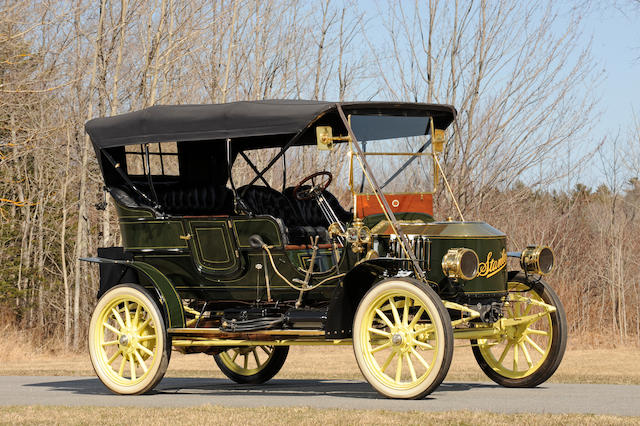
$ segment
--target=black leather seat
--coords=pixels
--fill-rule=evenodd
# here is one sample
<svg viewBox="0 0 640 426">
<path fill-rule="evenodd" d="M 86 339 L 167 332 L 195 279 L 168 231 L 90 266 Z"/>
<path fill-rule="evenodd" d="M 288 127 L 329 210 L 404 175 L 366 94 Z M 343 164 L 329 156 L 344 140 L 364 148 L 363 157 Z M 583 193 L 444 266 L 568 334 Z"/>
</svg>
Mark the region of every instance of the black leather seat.
<svg viewBox="0 0 640 426">
<path fill-rule="evenodd" d="M 233 213 L 233 194 L 231 190 L 222 185 L 195 185 L 191 186 L 179 184 L 161 184 L 153 185 L 162 211 L 170 214 L 179 215 L 228 215 Z M 142 200 L 129 188 L 110 188 L 110 192 L 116 200 L 127 207 L 138 208 L 148 204 L 148 200 Z M 151 197 L 150 191 L 140 184 L 142 190 Z"/>
<path fill-rule="evenodd" d="M 330 224 L 323 213 L 315 199 L 301 200 L 297 199 L 294 195 L 294 187 L 289 187 L 285 189 L 284 194 L 291 203 L 297 208 L 299 215 L 308 226 L 327 228 Z M 336 197 L 326 190 L 322 193 L 340 221 L 347 223 L 354 217 L 352 213 L 343 209 Z M 309 189 L 309 186 L 303 186 L 300 190 Z"/>
<path fill-rule="evenodd" d="M 219 185 L 200 185 L 196 186 L 178 185 L 173 185 L 163 188 L 161 187 L 156 190 L 160 204 L 167 213 L 185 215 L 227 215 L 233 213 L 233 192 L 225 186 Z"/>
<path fill-rule="evenodd" d="M 307 221 L 301 216 L 299 211 L 295 204 L 288 198 L 277 190 L 263 186 L 252 185 L 238 188 L 237 192 L 251 212 L 257 215 L 269 215 L 281 219 L 286 229 L 287 236 L 290 244 L 308 244 L 312 238 L 319 236 L 319 243 L 324 243 L 328 242 L 328 237 L 326 219 L 324 222 L 316 221 L 313 223 Z"/>
</svg>

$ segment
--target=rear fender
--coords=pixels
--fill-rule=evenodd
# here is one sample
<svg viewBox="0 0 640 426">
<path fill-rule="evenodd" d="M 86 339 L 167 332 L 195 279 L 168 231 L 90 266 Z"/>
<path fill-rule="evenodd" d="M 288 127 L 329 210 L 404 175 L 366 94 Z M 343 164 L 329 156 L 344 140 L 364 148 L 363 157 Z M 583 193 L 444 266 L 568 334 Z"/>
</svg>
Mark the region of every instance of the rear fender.
<svg viewBox="0 0 640 426">
<path fill-rule="evenodd" d="M 97 257 L 91 258 L 81 258 L 80 260 L 86 261 L 92 263 L 118 265 L 127 268 L 131 268 L 147 277 L 152 284 L 158 295 L 159 300 L 164 310 L 167 317 L 167 325 L 171 328 L 184 328 L 184 313 L 181 299 L 169 279 L 156 268 L 144 262 L 122 259 L 113 259 Z M 119 284 L 115 282 L 113 285 Z"/>
</svg>

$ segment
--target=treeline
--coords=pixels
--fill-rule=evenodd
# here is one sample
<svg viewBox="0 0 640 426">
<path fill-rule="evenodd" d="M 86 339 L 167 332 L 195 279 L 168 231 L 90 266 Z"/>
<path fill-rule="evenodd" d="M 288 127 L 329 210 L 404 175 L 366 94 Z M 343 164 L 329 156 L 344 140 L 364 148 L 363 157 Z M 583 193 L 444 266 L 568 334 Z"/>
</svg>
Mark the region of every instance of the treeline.
<svg viewBox="0 0 640 426">
<path fill-rule="evenodd" d="M 467 219 L 483 219 L 511 234 L 510 246 L 544 242 L 554 246 L 559 264 L 551 280 L 558 283 L 574 332 L 638 336 L 638 262 L 633 258 L 637 221 L 637 181 L 626 187 L 609 185 L 610 190 L 549 192 L 546 188 L 576 171 L 576 166 L 597 147 L 583 144 L 593 125 L 595 99 L 583 88 L 597 80 L 596 64 L 578 42 L 581 15 L 575 10 L 560 7 L 553 2 L 531 4 L 504 1 L 408 2 L 382 1 L 364 6 L 355 1 L 248 0 L 180 1 L 170 0 L 63 0 L 22 2 L 0 1 L 0 300 L 7 321 L 45 337 L 54 337 L 71 347 L 81 347 L 97 289 L 97 269 L 76 259 L 96 254 L 96 248 L 120 243 L 112 205 L 98 211 L 94 205 L 103 201 L 102 180 L 83 126 L 89 118 L 118 114 L 156 104 L 229 102 L 236 100 L 286 98 L 345 100 L 396 100 L 453 104 L 459 111 L 458 122 L 447 143 L 442 164 Z M 439 217 L 454 216 L 447 193 L 441 192 L 437 210 Z M 569 25 L 557 25 L 560 13 Z M 629 166 L 631 177 L 639 170 Z"/>
</svg>

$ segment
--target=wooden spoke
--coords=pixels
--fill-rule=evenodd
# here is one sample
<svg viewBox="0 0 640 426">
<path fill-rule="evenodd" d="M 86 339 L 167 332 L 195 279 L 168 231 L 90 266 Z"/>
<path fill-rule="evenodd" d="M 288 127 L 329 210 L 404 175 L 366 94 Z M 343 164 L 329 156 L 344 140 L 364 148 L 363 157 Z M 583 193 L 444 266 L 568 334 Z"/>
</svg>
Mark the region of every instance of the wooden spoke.
<svg viewBox="0 0 640 426">
<path fill-rule="evenodd" d="M 546 354 L 545 353 L 545 351 L 538 345 L 528 336 L 525 336 L 525 340 L 537 351 L 542 355 Z"/>
<path fill-rule="evenodd" d="M 408 297 L 405 297 L 404 300 L 403 312 L 402 323 L 404 326 L 408 325 L 409 304 L 409 302 Z"/>
<path fill-rule="evenodd" d="M 513 343 L 509 342 L 505 347 L 499 359 L 498 358 L 498 363 L 501 364 L 504 360 L 509 350 L 513 345 Z"/>
<path fill-rule="evenodd" d="M 135 350 L 134 353 L 136 359 L 138 363 L 141 367 L 143 369 L 144 373 L 147 373 L 148 369 L 148 368 L 145 363 L 141 356 L 137 350 Z"/>
<path fill-rule="evenodd" d="M 123 354 L 120 366 L 119 365 L 119 370 L 118 372 L 119 376 L 123 377 L 126 363 L 127 357 Z"/>
<path fill-rule="evenodd" d="M 383 372 L 387 369 L 390 364 L 396 353 L 397 352 L 392 351 L 381 367 L 381 371 Z"/>
<path fill-rule="evenodd" d="M 123 333 L 122 332 L 109 324 L 105 322 L 103 322 L 103 326 L 119 336 Z"/>
<path fill-rule="evenodd" d="M 397 367 L 396 368 L 395 381 L 399 383 L 400 383 L 401 379 L 402 366 L 403 362 L 403 353 L 400 352 L 398 355 Z"/>
<path fill-rule="evenodd" d="M 156 335 L 154 334 L 152 335 L 148 335 L 139 337 L 138 340 L 139 341 L 145 341 L 152 340 L 156 338 Z"/>
<path fill-rule="evenodd" d="M 420 306 L 419 310 L 418 310 L 408 327 L 411 328 L 415 327 L 415 326 L 420 319 L 425 310 L 423 306 Z"/>
<path fill-rule="evenodd" d="M 390 336 L 391 333 L 378 329 L 371 327 L 369 327 L 368 330 L 369 332 L 383 336 L 387 337 Z"/>
<path fill-rule="evenodd" d="M 430 369 L 430 366 L 426 360 L 413 348 L 411 348 L 411 352 L 422 365 L 428 370 Z"/>
<path fill-rule="evenodd" d="M 128 355 L 130 367 L 130 376 L 131 380 L 136 380 L 136 373 L 135 362 L 132 355 L 130 354 Z"/>
<path fill-rule="evenodd" d="M 533 363 L 530 356 L 529 352 L 524 343 L 525 342 L 520 342 L 519 345 L 523 354 L 524 354 L 526 360 L 529 367 L 530 369 L 533 365 Z"/>
<path fill-rule="evenodd" d="M 144 346 L 138 343 L 136 346 L 137 346 L 137 348 L 141 350 L 150 356 L 153 356 L 153 352 Z"/>
<path fill-rule="evenodd" d="M 389 299 L 389 303 L 390 303 L 393 316 L 396 326 L 401 324 L 401 322 L 398 311 L 395 305 L 395 301 L 394 301 L 393 297 Z"/>
<path fill-rule="evenodd" d="M 137 332 L 139 333 L 141 332 L 148 326 L 152 319 L 151 315 L 150 314 L 146 320 L 137 328 Z"/>
<path fill-rule="evenodd" d="M 258 356 L 257 350 L 254 348 L 252 351 L 252 352 L 254 356 L 255 361 L 258 368 L 261 367 L 262 364 L 261 363 Z"/>
<path fill-rule="evenodd" d="M 266 354 L 270 356 L 272 352 L 272 348 L 271 350 L 269 347 L 262 345 L 260 347 Z"/>
<path fill-rule="evenodd" d="M 244 357 L 244 368 L 245 370 L 248 369 L 248 353 L 243 355 Z"/>
<path fill-rule="evenodd" d="M 104 346 L 109 346 L 116 345 L 120 342 L 117 340 L 112 340 L 114 341 L 110 341 L 102 342 L 101 345 Z"/>
<path fill-rule="evenodd" d="M 119 350 L 114 353 L 114 354 L 107 362 L 108 365 L 111 365 L 117 358 L 121 353 L 121 351 Z"/>
<path fill-rule="evenodd" d="M 125 299 L 124 304 L 125 322 L 127 327 L 131 327 L 131 315 L 129 307 L 129 301 Z"/>
<path fill-rule="evenodd" d="M 518 345 L 513 345 L 514 350 L 513 363 L 513 371 L 517 371 L 518 369 Z"/>
<path fill-rule="evenodd" d="M 433 346 L 427 343 L 420 341 L 414 339 L 414 344 L 428 350 L 433 350 L 434 348 Z"/>
<path fill-rule="evenodd" d="M 417 380 L 417 379 L 414 366 L 412 361 L 411 359 L 411 355 L 409 352 L 406 357 L 411 377 L 414 382 Z"/>
<path fill-rule="evenodd" d="M 521 317 L 521 302 L 516 302 L 514 306 L 514 313 L 517 318 Z"/>
<path fill-rule="evenodd" d="M 526 334 L 532 334 L 537 335 L 548 336 L 549 334 L 547 331 L 535 329 L 527 328 L 526 330 Z"/>
<path fill-rule="evenodd" d="M 239 352 L 239 351 L 234 349 L 234 354 L 231 359 L 232 362 L 234 362 L 240 353 Z"/>
<path fill-rule="evenodd" d="M 113 317 L 114 317 L 122 329 L 126 328 L 124 323 L 121 317 L 119 312 L 115 308 L 112 308 Z"/>
<path fill-rule="evenodd" d="M 136 304 L 136 308 L 133 319 L 133 327 L 136 328 L 138 327 L 139 318 L 140 314 L 140 305 L 138 304 Z"/>
<path fill-rule="evenodd" d="M 380 318 L 381 319 L 382 319 L 389 328 L 393 328 L 393 325 L 389 319 L 380 309 L 376 309 L 375 311 Z"/>
<path fill-rule="evenodd" d="M 376 353 L 380 351 L 390 347 L 392 344 L 391 340 L 371 350 L 371 353 Z"/>
</svg>

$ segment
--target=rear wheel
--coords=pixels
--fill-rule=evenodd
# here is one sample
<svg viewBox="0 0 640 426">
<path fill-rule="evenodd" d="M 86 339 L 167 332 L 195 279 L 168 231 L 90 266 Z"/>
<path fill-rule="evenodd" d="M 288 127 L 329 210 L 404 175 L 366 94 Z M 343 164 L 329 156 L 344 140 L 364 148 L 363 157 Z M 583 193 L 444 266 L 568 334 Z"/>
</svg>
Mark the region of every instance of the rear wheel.
<svg viewBox="0 0 640 426">
<path fill-rule="evenodd" d="M 242 384 L 261 384 L 273 378 L 281 369 L 287 357 L 289 350 L 289 346 L 271 346 L 261 345 L 259 346 L 248 346 L 231 348 L 214 356 L 214 360 L 223 373 L 234 382 Z"/>
<path fill-rule="evenodd" d="M 509 292 L 507 305 L 505 309 L 505 318 L 519 318 L 530 316 L 531 320 L 516 326 L 507 327 L 506 332 L 495 338 L 471 340 L 473 352 L 480 367 L 487 376 L 495 382 L 506 387 L 534 387 L 544 382 L 554 374 L 562 359 L 565 351 L 567 338 L 567 321 L 561 301 L 551 287 L 541 280 L 532 287 L 528 284 L 525 276 L 521 273 L 510 277 L 508 284 Z M 539 302 L 556 307 L 555 312 L 550 312 L 546 307 L 535 303 Z"/>
<path fill-rule="evenodd" d="M 162 379 L 168 366 L 168 355 L 170 348 L 162 315 L 152 296 L 143 287 L 133 284 L 123 284 L 108 290 L 100 299 L 91 318 L 89 333 L 89 353 L 94 370 L 104 385 L 112 391 L 119 394 L 141 394 L 149 391 Z"/>
<path fill-rule="evenodd" d="M 361 301 L 355 315 L 353 331 L 353 347 L 358 366 L 366 379 L 380 394 L 391 398 L 414 399 L 422 398 L 437 388 L 447 374 L 453 354 L 453 332 L 449 315 L 438 295 L 431 289 L 417 280 L 405 279 L 388 279 L 377 284 L 371 288 Z"/>
</svg>

